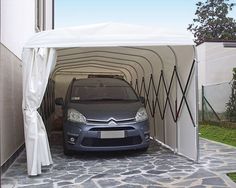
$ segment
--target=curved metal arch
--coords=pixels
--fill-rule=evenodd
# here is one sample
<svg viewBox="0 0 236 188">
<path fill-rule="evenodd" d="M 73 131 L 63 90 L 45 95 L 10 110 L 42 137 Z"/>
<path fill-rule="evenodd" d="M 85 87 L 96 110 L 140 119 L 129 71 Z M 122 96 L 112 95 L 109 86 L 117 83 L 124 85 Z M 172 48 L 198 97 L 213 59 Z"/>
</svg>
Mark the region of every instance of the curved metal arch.
<svg viewBox="0 0 236 188">
<path fill-rule="evenodd" d="M 103 65 L 102 64 L 92 63 L 79 63 L 82 62 L 95 61 L 96 63 L 96 61 L 100 62 L 104 62 L 105 61 L 93 60 L 86 60 L 84 61 L 80 61 L 74 62 L 73 61 L 73 65 L 69 67 L 71 68 L 72 67 L 78 67 L 78 65 L 95 64 L 95 65 L 97 64 L 99 66 L 106 66 L 107 68 L 107 66 L 103 64 Z M 104 69 L 110 70 L 114 70 L 125 69 L 129 74 L 131 78 L 132 81 L 133 79 L 133 78 L 132 74 L 128 68 L 120 67 L 112 65 L 110 66 L 112 67 L 116 67 L 120 69 L 116 69 L 106 68 Z M 52 78 L 54 78 L 54 76 L 56 73 L 57 72 L 61 69 L 66 69 L 63 67 L 68 67 L 68 64 L 70 65 L 71 64 L 69 63 L 64 63 L 63 66 L 57 68 L 57 70 L 56 68 L 52 74 Z M 121 72 L 125 74 L 123 71 Z M 77 65 L 76 66 L 72 66 L 74 65 Z M 84 67 L 86 67 L 85 65 Z"/>
<path fill-rule="evenodd" d="M 99 60 L 96 59 L 92 61 L 96 61 L 110 63 L 114 64 L 114 63 L 122 65 L 131 67 L 131 69 L 132 67 L 135 72 L 136 74 L 137 79 L 138 77 L 138 73 L 136 69 L 131 65 L 122 63 L 118 63 L 113 61 L 111 61 L 101 60 L 103 61 Z M 73 63 L 80 62 L 82 61 L 71 61 L 73 62 L 66 63 L 62 63 L 56 66 L 55 71 L 58 67 L 62 67 L 60 65 L 64 64 L 64 65 L 68 64 L 66 65 Z M 88 58 L 90 57 L 83 57 L 85 58 L 81 58 L 81 59 Z M 83 59 L 82 63 L 84 61 Z M 113 66 L 116 67 L 118 66 Z M 127 70 L 130 72 L 128 69 Z"/>
<path fill-rule="evenodd" d="M 111 61 L 113 62 L 104 60 L 102 61 L 105 62 L 110 63 L 115 64 L 113 63 L 118 64 L 128 66 L 132 68 L 136 74 L 136 75 L 138 79 L 138 73 L 134 66 L 133 66 L 129 64 L 115 62 Z M 99 57 L 101 56 L 89 56 L 85 57 L 78 58 L 80 59 L 91 58 L 95 57 L 93 58 Z M 55 69 L 62 64 L 66 64 L 76 62 L 78 61 L 73 61 L 71 62 L 65 63 L 61 63 L 57 65 L 56 65 Z M 106 57 L 100 57 L 103 58 L 108 58 Z M 111 59 L 113 59 L 112 57 Z"/>
<path fill-rule="evenodd" d="M 91 67 L 98 68 L 102 68 L 108 70 L 115 70 L 123 74 L 126 80 L 127 80 L 127 78 L 126 73 L 121 70 L 114 69 L 103 67 L 101 66 L 103 65 L 97 64 L 97 67 L 96 65 L 92 65 L 94 64 L 92 63 L 89 64 L 88 62 L 87 65 L 88 63 L 90 68 Z M 53 75 L 52 79 L 56 78 L 54 77 L 58 75 L 59 75 L 58 72 L 60 73 L 60 70 L 59 70 Z M 131 81 L 133 79 L 132 76 L 133 75 L 130 75 Z M 84 66 L 81 67 L 83 68 L 84 67 L 88 67 L 88 66 L 84 65 Z M 67 69 L 71 69 L 67 67 L 68 68 L 63 68 L 66 70 Z M 76 67 L 78 67 L 77 65 Z"/>
<path fill-rule="evenodd" d="M 65 74 L 66 75 L 70 73 L 75 74 L 82 74 L 80 75 L 84 74 L 87 75 L 91 73 L 95 73 L 108 74 L 114 74 L 119 73 L 123 75 L 123 73 L 121 72 L 108 72 L 98 71 L 94 72 L 84 71 L 73 71 L 67 70 L 69 71 L 65 70 L 66 71 L 61 70 L 59 71 L 58 71 L 56 75 L 61 75 Z"/>
<path fill-rule="evenodd" d="M 135 63 L 137 62 L 140 66 L 143 72 L 143 75 L 145 75 L 145 70 L 143 68 L 137 61 L 126 59 L 117 58 L 104 56 L 96 55 L 91 55 L 93 56 L 80 57 L 76 58 L 66 59 L 67 60 L 73 60 L 86 58 L 90 58 L 95 57 L 95 58 L 97 57 L 102 58 L 119 60 L 126 61 L 130 61 Z M 134 70 L 135 68 L 135 72 L 137 72 L 135 67 L 129 64 L 123 63 L 121 64 L 126 65 L 133 67 Z M 56 61 L 58 62 L 65 61 L 64 59 L 62 60 Z M 122 63 L 118 63 L 117 62 L 115 63 L 120 64 Z"/>
<path fill-rule="evenodd" d="M 82 63 L 79 62 L 81 62 L 92 61 L 104 63 L 105 61 L 98 60 L 94 59 L 96 60 L 86 60 L 74 62 L 73 63 L 73 65 L 72 65 L 72 63 L 63 63 L 63 66 L 57 67 L 54 72 L 58 70 L 56 69 L 59 69 L 63 67 L 67 67 L 65 66 L 68 65 L 68 64 L 73 66 L 75 64 L 77 65 Z M 111 67 L 115 67 L 124 69 L 129 72 L 130 75 L 132 80 L 133 80 L 132 74 L 128 68 L 116 66 L 114 65 L 110 65 Z M 114 62 L 106 61 L 108 63 L 112 63 Z M 98 64 L 101 65 L 103 64 Z"/>
<path fill-rule="evenodd" d="M 176 54 L 173 48 L 169 45 L 167 47 L 171 50 L 174 55 L 175 60 L 175 64 L 177 67 L 178 63 L 178 59 Z M 197 60 L 196 59 L 196 49 L 193 45 L 193 59 Z"/>
<path fill-rule="evenodd" d="M 86 72 L 82 71 L 84 72 L 76 71 L 72 71 L 68 70 L 70 71 L 58 71 L 56 75 L 54 76 L 65 75 L 87 75 L 91 73 L 92 72 Z M 113 72 L 104 72 L 100 71 L 98 72 L 94 72 L 94 73 L 109 74 L 118 74 L 116 73 L 123 75 L 126 80 L 126 75 L 122 72 L 121 71 Z"/>
<path fill-rule="evenodd" d="M 175 62 L 175 66 L 177 66 L 177 62 L 178 62 L 177 56 L 174 50 L 171 46 L 167 45 L 168 48 L 170 49 L 174 56 Z"/>
<path fill-rule="evenodd" d="M 74 53 L 62 55 L 58 55 L 58 57 L 67 56 L 80 54 L 93 53 L 108 53 L 122 55 L 137 57 L 144 59 L 150 66 L 150 68 L 153 74 L 153 72 L 152 65 L 150 61 L 145 57 L 144 56 L 131 54 L 118 52 L 113 52 L 105 50 L 91 50 L 93 51 L 81 52 Z M 141 69 L 145 70 L 141 64 L 140 63 L 139 61 L 139 65 L 143 68 Z M 77 49 L 75 48 L 67 48 L 70 49 Z M 130 58 L 129 61 L 131 61 Z M 65 50 L 67 49 L 62 49 Z M 134 63 L 134 60 L 132 60 L 133 61 Z M 137 61 L 135 61 L 136 62 L 137 64 Z"/>
<path fill-rule="evenodd" d="M 115 65 L 116 68 L 113 67 L 115 66 L 112 66 L 113 68 L 107 68 L 107 66 L 103 64 L 93 63 L 73 63 L 73 65 L 72 65 L 68 67 L 69 66 L 64 66 L 59 68 L 55 71 L 54 72 L 52 76 L 53 78 L 55 74 L 58 74 L 56 73 L 62 70 L 67 70 L 73 68 L 88 67 L 93 67 L 97 66 L 95 67 L 102 68 L 108 70 L 114 70 L 120 72 L 122 72 L 125 76 L 126 74 L 125 72 L 120 70 L 120 67 L 116 66 Z M 128 69 L 124 68 L 121 69 L 126 70 L 131 78 L 132 79 L 133 79 L 132 74 Z M 91 60 L 89 61 L 93 61 L 95 60 Z M 89 66 L 86 66 L 87 65 Z M 92 65 L 94 66 L 91 66 Z"/>
<path fill-rule="evenodd" d="M 54 75 L 53 79 L 54 78 L 56 77 L 54 76 L 63 75 L 64 72 L 66 74 L 67 72 L 74 73 L 84 74 L 82 73 L 87 74 L 91 73 L 89 72 L 72 71 L 60 71 L 60 70 Z M 126 75 L 123 71 L 114 69 L 104 68 L 106 67 L 92 66 L 90 63 L 89 67 L 96 67 L 97 69 L 97 67 L 108 70 L 114 70 L 118 72 L 116 73 L 122 74 L 124 76 L 125 80 L 127 80 L 127 76 Z M 111 73 L 109 72 L 99 72 L 100 73 Z M 86 67 L 88 66 L 84 66 L 82 67 Z M 97 73 L 97 72 L 93 72 L 93 73 Z"/>
<path fill-rule="evenodd" d="M 122 46 L 123 48 L 127 48 L 141 50 L 145 50 L 153 53 L 159 58 L 162 65 L 162 71 L 164 67 L 164 63 L 162 58 L 160 54 L 155 51 L 151 49 L 139 47 L 130 47 Z"/>
</svg>

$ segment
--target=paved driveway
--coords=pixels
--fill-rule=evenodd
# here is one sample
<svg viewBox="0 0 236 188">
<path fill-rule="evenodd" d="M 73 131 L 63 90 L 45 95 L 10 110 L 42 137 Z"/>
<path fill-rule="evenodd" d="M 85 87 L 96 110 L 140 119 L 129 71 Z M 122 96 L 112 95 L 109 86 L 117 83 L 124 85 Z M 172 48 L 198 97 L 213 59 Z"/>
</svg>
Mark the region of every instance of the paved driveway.
<svg viewBox="0 0 236 188">
<path fill-rule="evenodd" d="M 114 154 L 88 154 L 70 157 L 63 156 L 61 147 L 56 145 L 52 146 L 52 152 L 54 164 L 49 167 L 43 168 L 43 174 L 39 176 L 28 178 L 26 170 L 26 161 L 25 152 L 22 153 L 17 160 L 11 167 L 2 177 L 2 187 L 47 188 L 55 187 L 72 188 L 76 187 L 93 188 L 100 187 L 104 188 L 108 187 L 125 188 L 141 188 L 146 187 L 148 188 L 163 187 L 236 187 L 236 186 L 224 173 L 231 171 L 236 171 L 236 148 L 200 139 L 200 144 L 201 148 L 200 153 L 201 156 L 199 165 L 183 157 L 173 154 L 172 152 L 153 141 L 149 149 L 146 153 L 138 153 L 130 152 Z"/>
</svg>

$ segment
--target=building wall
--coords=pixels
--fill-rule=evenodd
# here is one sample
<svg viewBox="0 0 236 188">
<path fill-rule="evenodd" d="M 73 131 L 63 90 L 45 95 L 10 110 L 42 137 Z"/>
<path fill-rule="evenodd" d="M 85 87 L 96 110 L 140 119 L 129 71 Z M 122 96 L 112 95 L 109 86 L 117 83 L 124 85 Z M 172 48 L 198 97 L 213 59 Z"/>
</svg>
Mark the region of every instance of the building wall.
<svg viewBox="0 0 236 188">
<path fill-rule="evenodd" d="M 198 86 L 200 90 L 201 88 L 201 86 L 205 84 L 205 78 L 206 72 L 205 68 L 206 60 L 206 46 L 204 42 L 203 44 L 197 47 L 197 51 L 198 63 Z"/>
<path fill-rule="evenodd" d="M 236 67 L 236 48 L 226 48 L 223 46 L 223 42 L 207 42 L 202 44 L 197 47 L 198 52 L 199 66 L 199 86 L 204 85 L 208 85 L 221 83 L 226 82 L 230 82 L 232 78 L 232 71 L 233 67 Z"/>
<path fill-rule="evenodd" d="M 9 49 L 19 58 L 21 58 L 22 49 L 25 43 L 36 31 L 36 0 L 1 0 L 1 42 Z M 45 1 L 45 18 L 44 22 L 45 26 L 45 30 L 52 29 L 53 19 L 53 0 Z"/>
<path fill-rule="evenodd" d="M 24 142 L 23 120 L 22 111 L 22 69 L 21 61 L 12 53 L 4 46 L 1 43 L 0 48 L 1 53 L 0 64 L 0 117 L 1 123 L 0 127 L 1 149 L 1 165 L 8 160 L 10 156 L 14 154 L 14 153 Z"/>
<path fill-rule="evenodd" d="M 236 48 L 225 48 L 223 42 L 205 42 L 198 46 L 197 45 L 198 61 L 198 70 L 199 92 L 199 109 L 202 110 L 202 85 L 207 86 L 204 89 L 204 95 L 210 103 L 214 110 L 221 113 L 225 111 L 225 104 L 228 102 L 231 91 L 229 83 L 232 79 L 232 71 L 235 66 L 236 68 Z"/>
<path fill-rule="evenodd" d="M 21 59 L 21 56 L 22 48 L 24 44 L 35 32 L 35 1 L 33 0 L 1 0 L 1 42 L 12 52 L 19 58 Z"/>
</svg>

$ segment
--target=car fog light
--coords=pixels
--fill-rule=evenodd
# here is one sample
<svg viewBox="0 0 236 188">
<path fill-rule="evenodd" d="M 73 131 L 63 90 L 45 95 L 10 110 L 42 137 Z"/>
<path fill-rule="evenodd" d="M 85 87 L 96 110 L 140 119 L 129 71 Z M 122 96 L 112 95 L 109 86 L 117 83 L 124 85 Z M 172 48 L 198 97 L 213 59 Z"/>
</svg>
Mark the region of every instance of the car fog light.
<svg viewBox="0 0 236 188">
<path fill-rule="evenodd" d="M 74 142 L 75 140 L 72 136 L 70 139 L 71 142 Z"/>
<path fill-rule="evenodd" d="M 73 144 L 74 145 L 79 136 L 79 134 L 71 133 L 72 132 L 67 132 L 67 141 L 69 144 Z"/>
<path fill-rule="evenodd" d="M 77 138 L 73 136 L 69 136 L 67 142 L 70 144 L 74 145 L 76 141 Z"/>
</svg>

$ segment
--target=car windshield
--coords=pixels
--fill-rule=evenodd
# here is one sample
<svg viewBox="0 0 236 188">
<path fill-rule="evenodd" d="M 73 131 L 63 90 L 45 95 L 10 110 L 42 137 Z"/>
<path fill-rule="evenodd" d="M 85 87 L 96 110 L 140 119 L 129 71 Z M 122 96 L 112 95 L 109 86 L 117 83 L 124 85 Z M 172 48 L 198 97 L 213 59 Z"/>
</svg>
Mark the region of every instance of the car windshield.
<svg viewBox="0 0 236 188">
<path fill-rule="evenodd" d="M 71 100 L 72 102 L 89 101 L 137 101 L 138 99 L 135 93 L 132 88 L 127 85 L 128 86 L 104 86 L 106 85 L 98 86 L 82 86 L 76 85 L 72 87 Z"/>
</svg>

